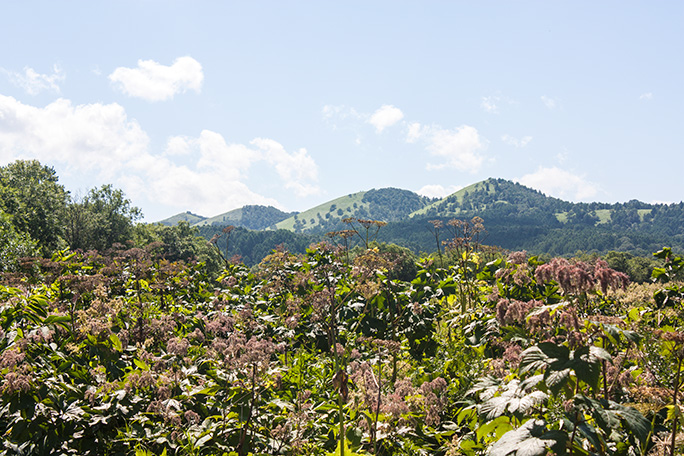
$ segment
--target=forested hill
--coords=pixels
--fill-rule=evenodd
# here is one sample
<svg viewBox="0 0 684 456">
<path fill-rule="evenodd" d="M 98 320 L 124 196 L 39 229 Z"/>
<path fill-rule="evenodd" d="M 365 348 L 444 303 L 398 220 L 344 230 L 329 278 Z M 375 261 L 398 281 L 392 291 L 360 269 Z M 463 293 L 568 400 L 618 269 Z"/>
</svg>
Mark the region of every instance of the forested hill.
<svg viewBox="0 0 684 456">
<path fill-rule="evenodd" d="M 272 206 L 248 205 L 240 208 L 208 218 L 187 212 L 175 215 L 159 222 L 164 225 L 171 226 L 175 225 L 180 221 L 187 221 L 190 225 L 199 227 L 216 225 L 223 227 L 228 225 L 232 225 L 253 230 L 263 230 L 269 228 L 274 228 L 275 224 L 295 214 L 282 211 Z"/>
<path fill-rule="evenodd" d="M 199 215 L 193 213 L 189 211 L 185 211 L 187 212 L 180 213 L 158 222 L 156 222 L 166 226 L 172 226 L 176 225 L 180 222 L 186 222 L 193 225 L 207 219 L 206 217 Z"/>
<path fill-rule="evenodd" d="M 502 205 L 507 205 L 522 213 L 532 213 L 561 214 L 572 210 L 573 204 L 553 197 L 549 197 L 538 191 L 513 182 L 502 179 L 489 179 L 471 185 L 412 213 L 409 217 L 447 217 L 458 216 L 465 212 L 490 210 Z"/>
<path fill-rule="evenodd" d="M 411 191 L 393 188 L 383 188 L 360 192 L 341 197 L 295 215 L 277 224 L 275 228 L 307 233 L 323 233 L 346 228 L 344 219 L 351 217 L 363 219 L 381 220 L 387 222 L 392 222 L 406 219 L 414 212 L 432 203 L 434 200 L 417 194 Z"/>
<path fill-rule="evenodd" d="M 393 188 L 377 189 L 346 195 L 289 217 L 276 209 L 259 206 L 249 206 L 194 223 L 208 239 L 228 224 L 256 230 L 286 230 L 294 234 L 305 234 L 307 240 L 324 238 L 326 233 L 350 227 L 342 221 L 348 218 L 378 220 L 389 223 L 379 231 L 378 240 L 408 247 L 417 252 L 430 252 L 436 249 L 434 234 L 431 230 L 430 220 L 441 220 L 446 224 L 442 235 L 448 237 L 448 221 L 455 218 L 465 220 L 478 216 L 483 219 L 487 233 L 484 242 L 511 250 L 526 250 L 535 254 L 568 255 L 581 251 L 592 252 L 622 251 L 642 255 L 649 255 L 666 245 L 684 251 L 684 203 L 672 204 L 649 204 L 633 200 L 626 203 L 574 203 L 547 196 L 538 191 L 504 179 L 490 179 L 468 186 L 440 200 L 426 198 L 410 191 Z M 255 259 L 248 245 L 256 244 L 262 251 L 274 236 L 265 234 L 264 239 L 250 238 L 238 254 Z M 300 243 L 288 236 L 286 244 L 293 245 Z M 234 238 L 236 245 L 244 234 L 236 232 Z M 284 241 L 283 234 L 274 237 Z"/>
<path fill-rule="evenodd" d="M 573 203 L 546 196 L 542 193 L 519 184 L 501 179 L 489 179 L 463 189 L 412 214 L 409 219 L 389 225 L 381 233 L 382 239 L 405 245 L 415 249 L 434 249 L 434 237 L 428 228 L 430 220 L 468 219 L 477 216 L 482 218 L 488 233 L 486 243 L 514 250 L 525 249 L 532 252 L 556 255 L 574 254 L 578 251 L 590 251 L 605 252 L 612 250 L 647 254 L 669 245 L 680 249 L 684 248 L 684 203 L 666 205 L 645 203 L 634 200 L 624 203 L 609 204 L 603 203 Z"/>
</svg>

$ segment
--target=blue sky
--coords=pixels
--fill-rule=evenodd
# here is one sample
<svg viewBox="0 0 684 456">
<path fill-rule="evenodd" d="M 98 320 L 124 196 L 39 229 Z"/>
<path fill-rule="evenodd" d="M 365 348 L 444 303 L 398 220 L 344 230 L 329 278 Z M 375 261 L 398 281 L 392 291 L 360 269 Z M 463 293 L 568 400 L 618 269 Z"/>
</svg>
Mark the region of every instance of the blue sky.
<svg viewBox="0 0 684 456">
<path fill-rule="evenodd" d="M 122 189 L 150 222 L 187 210 L 209 217 L 248 204 L 270 204 L 289 211 L 302 210 L 339 196 L 371 188 L 398 187 L 438 197 L 491 176 L 514 180 L 554 196 L 573 201 L 623 202 L 634 199 L 650 202 L 682 201 L 681 173 L 684 166 L 684 2 L 678 1 L 320 1 L 121 1 L 2 2 L 0 20 L 0 166 L 21 158 L 35 158 L 55 168 L 63 184 L 76 196 L 108 182 Z"/>
</svg>

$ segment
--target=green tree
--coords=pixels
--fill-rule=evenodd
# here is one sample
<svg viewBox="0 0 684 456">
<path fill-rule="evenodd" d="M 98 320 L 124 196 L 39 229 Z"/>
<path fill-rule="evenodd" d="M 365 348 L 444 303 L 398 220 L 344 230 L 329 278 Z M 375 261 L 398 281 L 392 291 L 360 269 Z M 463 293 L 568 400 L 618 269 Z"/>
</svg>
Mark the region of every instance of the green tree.
<svg viewBox="0 0 684 456">
<path fill-rule="evenodd" d="M 64 230 L 62 221 L 65 213 L 69 196 L 67 191 L 58 182 L 58 178 L 54 168 L 42 165 L 38 160 L 19 160 L 0 168 L 0 209 L 12 216 L 12 223 L 18 232 L 28 233 L 37 243 L 44 256 L 60 246 Z"/>
<path fill-rule="evenodd" d="M 201 236 L 197 227 L 192 227 L 187 221 L 182 221 L 174 226 L 166 226 L 159 224 L 138 224 L 134 229 L 134 243 L 137 247 L 146 248 L 161 257 L 172 262 L 182 261 L 188 263 L 193 261 L 204 263 L 210 276 L 216 275 L 222 270 L 223 262 L 216 250 L 206 239 Z"/>
<path fill-rule="evenodd" d="M 33 256 L 37 253 L 36 243 L 32 240 L 28 234 L 16 231 L 11 221 L 11 217 L 0 210 L 0 272 L 13 271 L 17 267 L 17 258 Z"/>
<path fill-rule="evenodd" d="M 80 201 L 72 203 L 67 209 L 65 236 L 71 248 L 88 250 L 89 249 L 104 250 L 116 243 L 125 243 L 133 240 L 133 234 L 134 222 L 142 217 L 142 213 L 139 208 L 132 206 L 123 191 L 108 184 L 99 188 L 91 189 L 87 196 Z"/>
</svg>

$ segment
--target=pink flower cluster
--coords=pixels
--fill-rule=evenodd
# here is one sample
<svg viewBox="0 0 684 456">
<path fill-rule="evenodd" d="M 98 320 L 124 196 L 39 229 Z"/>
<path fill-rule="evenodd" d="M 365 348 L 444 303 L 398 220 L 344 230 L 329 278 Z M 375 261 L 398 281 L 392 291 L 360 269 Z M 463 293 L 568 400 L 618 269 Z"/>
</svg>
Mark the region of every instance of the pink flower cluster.
<svg viewBox="0 0 684 456">
<path fill-rule="evenodd" d="M 554 258 L 548 263 L 537 267 L 535 274 L 538 282 L 545 282 L 553 280 L 557 282 L 561 288 L 564 294 L 581 294 L 595 289 L 597 284 L 605 295 L 609 287 L 614 288 L 626 288 L 630 280 L 627 275 L 609 268 L 607 262 L 598 259 L 594 265 L 585 262 L 577 261 L 572 262 L 563 258 Z"/>
</svg>

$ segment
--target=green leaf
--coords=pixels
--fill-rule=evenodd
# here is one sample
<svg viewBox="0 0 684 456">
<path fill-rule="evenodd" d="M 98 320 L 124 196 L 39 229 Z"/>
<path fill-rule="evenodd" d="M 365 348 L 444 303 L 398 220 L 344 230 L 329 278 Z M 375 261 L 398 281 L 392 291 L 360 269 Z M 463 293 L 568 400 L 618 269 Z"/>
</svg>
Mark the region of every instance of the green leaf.
<svg viewBox="0 0 684 456">
<path fill-rule="evenodd" d="M 133 361 L 136 367 L 143 371 L 147 371 L 151 369 L 150 368 L 148 364 L 143 361 L 140 360 L 136 358 Z"/>
<path fill-rule="evenodd" d="M 557 395 L 566 384 L 570 376 L 571 369 L 567 368 L 558 370 L 549 368 L 546 372 L 545 377 L 545 383 L 549 389 L 553 392 L 554 395 Z"/>
<path fill-rule="evenodd" d="M 642 448 L 646 445 L 648 439 L 651 434 L 651 422 L 647 419 L 636 409 L 618 404 L 611 401 L 610 405 L 622 419 L 624 425 L 632 434 L 636 436 Z"/>
<path fill-rule="evenodd" d="M 118 336 L 116 334 L 112 333 L 109 338 L 110 341 L 115 351 L 122 352 L 123 350 L 122 343 Z"/>
<path fill-rule="evenodd" d="M 530 372 L 534 372 L 546 366 L 549 362 L 548 356 L 537 346 L 532 346 L 525 350 L 521 354 L 521 360 L 519 364 L 519 371 L 521 375 Z"/>
<path fill-rule="evenodd" d="M 569 359 L 570 355 L 570 351 L 566 346 L 562 345 L 558 345 L 554 343 L 548 342 L 543 342 L 538 344 L 538 346 L 543 353 L 549 358 L 560 361 L 565 361 Z"/>
<path fill-rule="evenodd" d="M 682 416 L 681 408 L 677 405 L 669 405 L 665 407 L 667 411 L 667 416 L 666 420 L 671 421 Z"/>
<path fill-rule="evenodd" d="M 544 456 L 551 448 L 559 448 L 563 446 L 565 442 L 565 433 L 559 432 L 547 432 L 544 420 L 533 419 L 526 422 L 519 428 L 508 432 L 501 437 L 488 451 L 488 456 Z"/>
</svg>

